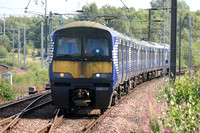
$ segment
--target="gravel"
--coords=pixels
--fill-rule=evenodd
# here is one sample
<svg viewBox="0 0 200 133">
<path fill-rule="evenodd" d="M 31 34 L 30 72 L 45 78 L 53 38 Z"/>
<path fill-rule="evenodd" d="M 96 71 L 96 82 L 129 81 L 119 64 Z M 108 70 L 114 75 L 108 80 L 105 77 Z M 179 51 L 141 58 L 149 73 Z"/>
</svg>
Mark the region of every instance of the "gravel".
<svg viewBox="0 0 200 133">
<path fill-rule="evenodd" d="M 113 132 L 118 132 L 122 133 L 131 132 L 151 132 L 149 126 L 149 118 L 156 114 L 156 110 L 157 104 L 154 97 L 154 93 L 157 89 L 156 85 L 162 85 L 162 78 L 158 78 L 160 79 L 155 79 L 142 84 L 136 87 L 131 94 L 130 94 L 121 102 L 112 108 L 110 112 L 101 122 L 98 126 L 94 128 L 92 132 L 98 133 Z M 9 132 L 19 133 L 24 132 L 22 133 L 27 133 L 34 132 L 39 129 L 46 125 L 51 119 L 56 108 L 51 104 L 48 106 L 43 107 L 45 108 L 38 109 L 27 115 L 24 115 L 18 123 Z M 75 116 L 71 116 L 65 117 L 60 125 L 54 128 L 53 132 L 57 133 L 70 132 L 83 132 L 84 128 L 93 120 L 100 114 L 100 110 L 82 109 L 82 111 L 79 111 Z"/>
<path fill-rule="evenodd" d="M 120 103 L 115 106 L 111 111 L 108 116 L 103 119 L 99 126 L 92 130 L 96 133 L 115 132 L 125 133 L 130 132 L 151 132 L 149 126 L 149 118 L 150 118 L 154 115 L 156 115 L 156 112 L 154 112 L 155 107 L 156 103 L 153 93 L 157 90 L 157 86 L 162 85 L 162 78 L 158 79 L 156 79 L 147 82 L 138 86 L 133 90 L 135 91 L 126 97 L 128 98 L 125 99 Z"/>
</svg>

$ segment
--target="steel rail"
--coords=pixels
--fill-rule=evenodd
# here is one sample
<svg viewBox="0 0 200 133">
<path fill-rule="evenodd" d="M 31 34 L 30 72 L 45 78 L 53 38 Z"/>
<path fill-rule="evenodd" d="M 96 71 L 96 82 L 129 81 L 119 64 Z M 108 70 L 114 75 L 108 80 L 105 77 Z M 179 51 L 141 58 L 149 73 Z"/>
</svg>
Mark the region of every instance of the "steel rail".
<svg viewBox="0 0 200 133">
<path fill-rule="evenodd" d="M 31 110 L 31 108 L 34 109 L 34 107 L 31 107 L 32 105 L 42 98 L 50 94 L 51 92 L 47 93 L 46 93 L 42 95 L 29 104 L 29 105 L 20 112 L 14 115 L 9 118 L 8 118 L 4 121 L 1 122 L 4 123 L 4 124 L 8 122 L 10 122 L 0 133 L 4 133 L 5 132 L 9 129 L 13 127 L 18 121 L 21 116 L 22 118 L 22 115 L 26 112 Z M 40 106 L 35 106 L 38 107 Z"/>
<path fill-rule="evenodd" d="M 0 65 L 0 74 L 2 74 L 8 71 L 9 69 L 9 67 L 5 65 L 1 64 Z"/>
<path fill-rule="evenodd" d="M 57 123 L 61 123 L 60 122 L 64 116 L 64 115 L 59 116 L 60 109 L 56 109 L 54 118 L 44 127 L 35 132 L 36 133 L 52 133 L 53 132 L 53 128 L 57 125 L 59 124 Z"/>
<path fill-rule="evenodd" d="M 107 111 L 103 113 L 105 114 L 103 114 L 95 120 L 94 120 L 85 127 L 84 131 L 85 133 L 89 133 L 92 132 L 93 129 L 97 126 L 98 126 L 98 125 L 111 111 L 112 110 L 113 110 L 115 106 L 116 106 L 123 101 L 124 101 L 125 97 L 126 99 L 127 97 L 128 96 L 134 92 L 135 90 L 136 89 L 141 87 L 142 86 L 143 86 L 154 80 L 156 80 L 156 78 L 151 80 L 138 85 L 139 86 L 135 87 L 135 89 L 131 89 L 129 93 L 128 94 L 123 96 L 116 104 L 117 105 L 110 107 L 112 108 L 105 110 Z"/>
<path fill-rule="evenodd" d="M 135 89 L 133 89 L 126 95 L 125 95 L 117 102 L 115 106 L 111 107 L 112 108 L 105 110 L 107 111 L 103 113 L 105 114 L 103 114 L 95 120 L 94 120 L 85 127 L 84 132 L 87 133 L 91 132 L 93 128 L 99 124 L 103 119 L 104 118 L 105 118 L 114 107 L 120 103 L 129 95 L 134 92 Z M 138 85 L 136 88 L 140 88 L 138 87 L 143 86 L 154 80 L 156 80 L 156 78 L 151 80 Z M 188 71 L 188 69 L 182 69 L 181 73 L 184 73 Z"/>
<path fill-rule="evenodd" d="M 16 101 L 5 104 L 0 105 L 0 110 L 4 108 L 6 108 L 20 103 L 33 99 L 38 97 L 47 93 L 50 93 L 48 92 L 44 93 L 40 93 L 33 95 L 27 97 Z"/>
<path fill-rule="evenodd" d="M 0 121 L 0 126 L 1 126 L 12 121 L 19 113 L 16 114 L 11 116 L 7 118 Z M 43 106 L 52 102 L 52 100 L 48 101 L 33 107 L 26 110 L 25 111 L 24 113 L 35 109 Z"/>
</svg>

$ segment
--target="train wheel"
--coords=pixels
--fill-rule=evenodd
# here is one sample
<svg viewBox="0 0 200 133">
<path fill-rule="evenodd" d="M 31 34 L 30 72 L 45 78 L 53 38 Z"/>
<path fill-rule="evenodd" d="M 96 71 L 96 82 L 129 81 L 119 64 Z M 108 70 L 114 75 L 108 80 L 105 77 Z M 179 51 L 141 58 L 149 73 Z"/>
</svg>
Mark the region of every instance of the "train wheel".
<svg viewBox="0 0 200 133">
<path fill-rule="evenodd" d="M 64 114 L 67 115 L 71 113 L 71 109 L 63 109 Z"/>
<path fill-rule="evenodd" d="M 111 106 L 114 106 L 116 104 L 117 100 L 117 96 L 115 94 L 112 98 L 112 101 Z"/>
<path fill-rule="evenodd" d="M 101 109 L 100 108 L 101 114 L 105 114 L 103 113 L 107 110 L 105 109 Z"/>
<path fill-rule="evenodd" d="M 134 89 L 137 85 L 136 78 L 134 78 L 133 87 Z"/>
<path fill-rule="evenodd" d="M 134 79 L 132 79 L 130 83 L 130 88 L 131 90 L 135 88 L 134 83 Z"/>
<path fill-rule="evenodd" d="M 120 90 L 118 93 L 118 99 L 121 99 L 122 93 Z"/>
<path fill-rule="evenodd" d="M 118 99 L 121 99 L 122 95 L 122 86 L 119 86 L 118 89 Z"/>
<path fill-rule="evenodd" d="M 131 84 L 130 81 L 126 84 L 126 93 L 127 95 L 130 91 Z"/>
</svg>

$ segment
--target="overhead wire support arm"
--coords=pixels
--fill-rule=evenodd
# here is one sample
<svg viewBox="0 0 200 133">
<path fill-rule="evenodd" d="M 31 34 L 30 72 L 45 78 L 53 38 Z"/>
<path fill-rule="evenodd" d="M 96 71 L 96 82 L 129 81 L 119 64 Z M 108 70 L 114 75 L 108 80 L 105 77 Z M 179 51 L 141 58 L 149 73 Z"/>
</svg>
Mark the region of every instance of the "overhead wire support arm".
<svg viewBox="0 0 200 133">
<path fill-rule="evenodd" d="M 130 10 L 125 4 L 122 0 L 120 0 L 126 8 L 128 11 L 129 13 L 130 11 Z"/>
</svg>

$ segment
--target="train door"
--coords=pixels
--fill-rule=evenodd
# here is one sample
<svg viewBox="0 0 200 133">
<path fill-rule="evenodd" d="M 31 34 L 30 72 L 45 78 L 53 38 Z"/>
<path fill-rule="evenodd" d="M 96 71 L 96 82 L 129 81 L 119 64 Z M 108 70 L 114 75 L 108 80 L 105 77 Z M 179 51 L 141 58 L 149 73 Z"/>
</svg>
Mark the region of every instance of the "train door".
<svg viewBox="0 0 200 133">
<path fill-rule="evenodd" d="M 148 59 L 147 61 L 148 56 L 147 47 L 145 47 L 145 70 L 149 69 L 148 68 L 147 65 L 148 67 L 148 61 L 147 63 Z"/>
<path fill-rule="evenodd" d="M 135 67 L 134 64 L 135 66 L 134 59 L 135 59 L 134 56 L 135 58 L 134 49 L 135 45 L 132 41 L 132 44 L 131 47 L 132 45 L 131 50 L 131 54 L 132 58 L 131 62 L 132 66 L 132 75 L 130 76 L 133 76 L 135 71 Z"/>
<path fill-rule="evenodd" d="M 153 69 L 153 65 L 154 57 L 154 50 L 155 49 L 151 48 L 151 55 L 150 53 L 151 59 L 151 69 Z"/>
<path fill-rule="evenodd" d="M 129 68 L 128 70 L 129 64 L 129 45 L 128 41 L 125 41 L 125 45 L 126 51 L 125 56 L 126 54 L 126 61 L 125 66 L 126 64 L 125 74 L 126 72 L 125 80 L 128 80 L 129 76 Z"/>
<path fill-rule="evenodd" d="M 141 60 L 140 57 L 141 59 L 140 51 L 140 46 L 138 44 L 137 55 L 137 74 L 140 73 L 140 67 L 141 69 L 140 63 L 141 65 L 140 61 Z"/>
<path fill-rule="evenodd" d="M 122 49 L 122 45 L 123 43 L 121 39 L 119 39 L 118 52 L 118 59 L 119 73 L 119 81 L 122 82 L 123 74 L 123 58 L 122 60 L 123 56 Z"/>
<path fill-rule="evenodd" d="M 159 51 L 158 56 L 159 54 L 158 66 L 159 69 L 161 65 L 161 49 L 157 50 Z"/>
<path fill-rule="evenodd" d="M 139 58 L 139 46 L 137 44 L 135 48 L 136 52 L 135 54 L 136 56 L 135 55 L 136 63 L 136 69 L 135 74 L 138 74 L 139 68 L 138 70 L 139 66 L 139 60 L 138 62 Z"/>
<path fill-rule="evenodd" d="M 123 55 L 123 82 L 125 80 L 126 76 L 126 68 L 127 70 L 126 65 L 126 43 L 123 39 L 122 43 L 123 41 L 122 45 Z"/>
<path fill-rule="evenodd" d="M 160 67 L 159 66 L 160 55 L 159 52 L 161 50 L 157 49 L 156 50 L 156 68 Z"/>
<path fill-rule="evenodd" d="M 133 45 L 131 41 L 129 41 L 129 79 L 133 74 L 133 58 L 134 60 L 133 55 Z"/>
<path fill-rule="evenodd" d="M 133 54 L 134 58 L 133 57 L 134 60 L 134 75 L 136 75 L 137 69 L 137 46 L 138 45 L 134 44 L 134 56 Z"/>
<path fill-rule="evenodd" d="M 149 70 L 151 66 L 151 57 L 150 56 L 151 52 L 151 48 L 147 47 L 147 69 Z"/>
<path fill-rule="evenodd" d="M 119 49 L 120 43 L 119 38 L 115 37 L 113 37 L 113 49 L 112 53 L 113 59 L 113 73 L 114 85 L 117 83 L 119 83 L 121 79 L 121 75 L 119 74 L 121 74 L 119 68 Z"/>
<path fill-rule="evenodd" d="M 161 59 L 160 64 L 161 62 L 160 67 L 163 67 L 164 62 L 163 64 L 164 60 L 164 49 L 160 49 L 161 58 L 160 56 Z"/>
<path fill-rule="evenodd" d="M 140 48 L 140 58 L 141 56 L 140 61 L 140 72 L 142 72 L 143 68 L 143 49 L 142 51 L 143 47 L 141 45 Z"/>
</svg>

